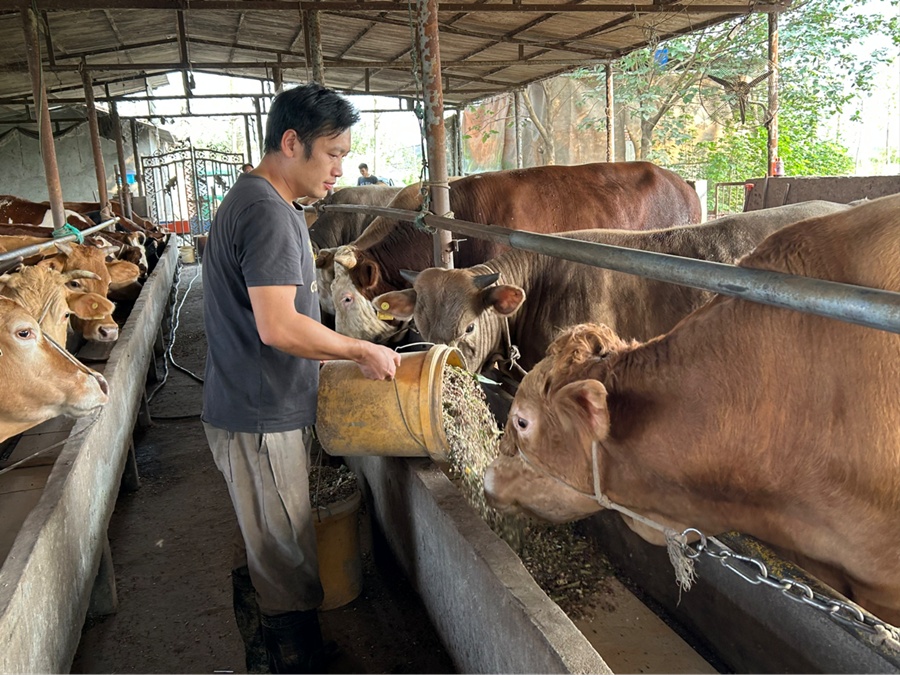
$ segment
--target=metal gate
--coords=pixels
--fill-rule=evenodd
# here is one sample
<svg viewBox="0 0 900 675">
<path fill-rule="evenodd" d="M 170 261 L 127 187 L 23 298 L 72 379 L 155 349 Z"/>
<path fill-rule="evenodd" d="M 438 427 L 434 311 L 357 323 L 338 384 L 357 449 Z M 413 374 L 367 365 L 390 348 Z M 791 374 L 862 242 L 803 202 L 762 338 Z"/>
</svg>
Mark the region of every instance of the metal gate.
<svg viewBox="0 0 900 675">
<path fill-rule="evenodd" d="M 242 154 L 195 148 L 189 146 L 167 153 L 141 157 L 142 172 L 145 182 L 149 216 L 163 228 L 179 235 L 191 244 L 194 236 L 207 232 L 220 202 L 237 178 L 241 167 L 245 161 Z"/>
</svg>

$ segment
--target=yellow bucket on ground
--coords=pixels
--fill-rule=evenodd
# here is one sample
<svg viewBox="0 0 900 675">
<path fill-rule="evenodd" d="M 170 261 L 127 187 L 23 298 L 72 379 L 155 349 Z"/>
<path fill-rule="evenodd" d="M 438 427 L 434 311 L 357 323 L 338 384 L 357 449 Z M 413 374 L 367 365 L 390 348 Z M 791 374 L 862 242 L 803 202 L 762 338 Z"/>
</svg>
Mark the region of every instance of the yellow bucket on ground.
<svg viewBox="0 0 900 675">
<path fill-rule="evenodd" d="M 344 606 L 358 597 L 362 589 L 362 566 L 359 542 L 358 517 L 362 494 L 357 490 L 352 496 L 345 500 L 314 509 L 313 518 L 317 542 L 319 574 L 324 592 L 324 600 L 318 609 L 329 610 Z"/>
<path fill-rule="evenodd" d="M 179 247 L 180 256 L 182 263 L 187 264 L 191 264 L 195 262 L 195 251 L 193 245 L 184 245 Z"/>
<path fill-rule="evenodd" d="M 380 381 L 365 379 L 356 363 L 349 361 L 328 361 L 320 370 L 316 432 L 322 447 L 333 456 L 377 455 L 382 456 L 428 456 L 437 461 L 448 461 L 449 448 L 443 426 L 442 407 L 443 373 L 447 365 L 464 366 L 459 351 L 446 345 L 435 345 L 426 352 L 404 353 L 393 381 Z"/>
</svg>

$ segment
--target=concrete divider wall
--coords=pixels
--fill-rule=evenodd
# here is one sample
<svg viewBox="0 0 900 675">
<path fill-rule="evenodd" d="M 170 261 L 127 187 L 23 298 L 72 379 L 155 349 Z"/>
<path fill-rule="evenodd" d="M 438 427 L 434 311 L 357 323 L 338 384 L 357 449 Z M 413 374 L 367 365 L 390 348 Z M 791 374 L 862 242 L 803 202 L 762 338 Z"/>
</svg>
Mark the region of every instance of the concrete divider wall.
<svg viewBox="0 0 900 675">
<path fill-rule="evenodd" d="M 429 460 L 376 457 L 346 457 L 346 461 L 359 476 L 378 525 L 427 608 L 434 625 L 460 672 L 476 673 L 612 673 L 609 667 L 567 616 L 538 586 L 514 552 L 490 530 L 448 478 Z"/>
<path fill-rule="evenodd" d="M 863 177 L 775 177 L 751 179 L 746 182 L 754 185 L 747 196 L 744 210 L 754 210 L 813 200 L 823 200 L 841 203 L 848 203 L 861 199 L 874 199 L 892 194 L 900 193 L 900 176 L 871 176 Z"/>
<path fill-rule="evenodd" d="M 170 242 L 138 298 L 103 371 L 110 387 L 111 399 L 83 436 L 74 435 L 91 425 L 90 419 L 79 419 L 55 464 L 37 506 L 29 513 L 0 571 L 0 673 L 46 672 L 68 672 L 77 647 L 106 538 L 107 527 L 115 504 L 129 443 L 145 381 L 151 351 L 169 295 L 177 262 L 177 247 Z"/>
</svg>

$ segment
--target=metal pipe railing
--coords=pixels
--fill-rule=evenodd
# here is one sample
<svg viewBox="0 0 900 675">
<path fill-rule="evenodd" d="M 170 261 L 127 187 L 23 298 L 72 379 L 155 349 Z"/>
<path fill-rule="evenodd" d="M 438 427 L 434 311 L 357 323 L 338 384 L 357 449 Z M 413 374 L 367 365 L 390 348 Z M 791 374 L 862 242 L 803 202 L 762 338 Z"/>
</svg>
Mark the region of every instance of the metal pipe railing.
<svg viewBox="0 0 900 675">
<path fill-rule="evenodd" d="M 764 270 L 753 269 L 659 253 L 475 223 L 443 217 L 428 215 L 423 219 L 427 225 L 505 244 L 514 248 L 557 257 L 593 266 L 642 276 L 665 282 L 693 287 L 756 302 L 813 314 L 900 334 L 900 293 Z M 322 209 L 343 212 L 362 212 L 408 222 L 415 221 L 419 213 L 392 208 L 349 205 L 328 205 Z"/>
<path fill-rule="evenodd" d="M 48 238 L 47 242 L 28 246 L 11 251 L 0 253 L 0 263 L 6 262 L 20 257 L 25 258 L 36 254 L 46 249 L 51 247 L 57 243 L 75 241 L 80 237 L 77 235 L 73 234 L 58 238 Z M 119 221 L 119 217 L 115 217 L 97 225 L 85 229 L 79 232 L 81 237 L 89 235 L 113 225 Z"/>
</svg>

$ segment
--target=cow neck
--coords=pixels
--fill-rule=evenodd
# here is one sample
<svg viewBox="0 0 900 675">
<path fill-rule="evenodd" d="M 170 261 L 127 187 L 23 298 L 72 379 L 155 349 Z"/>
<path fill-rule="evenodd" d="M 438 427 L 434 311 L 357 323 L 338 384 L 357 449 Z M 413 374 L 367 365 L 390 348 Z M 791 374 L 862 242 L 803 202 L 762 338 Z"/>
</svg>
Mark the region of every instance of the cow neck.
<svg viewBox="0 0 900 675">
<path fill-rule="evenodd" d="M 592 442 L 592 479 L 593 493 L 583 491 L 560 478 L 528 458 L 517 444 L 516 449 L 522 461 L 534 471 L 575 492 L 593 500 L 603 509 L 613 510 L 652 530 L 660 532 L 665 539 L 667 551 L 675 572 L 677 582 L 681 590 L 689 590 L 694 579 L 693 561 L 685 555 L 688 532 L 701 533 L 693 528 L 680 532 L 610 500 L 602 491 L 600 483 L 599 450 L 603 445 L 595 438 Z"/>
</svg>

